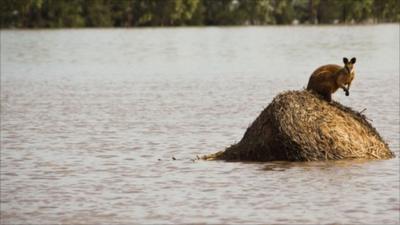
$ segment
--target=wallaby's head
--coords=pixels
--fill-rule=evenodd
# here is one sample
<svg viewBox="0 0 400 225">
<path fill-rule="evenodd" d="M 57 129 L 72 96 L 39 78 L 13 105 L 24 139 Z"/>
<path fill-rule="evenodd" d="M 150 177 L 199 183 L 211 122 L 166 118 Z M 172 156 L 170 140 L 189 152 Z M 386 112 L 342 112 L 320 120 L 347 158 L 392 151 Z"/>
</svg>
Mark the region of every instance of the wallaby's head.
<svg viewBox="0 0 400 225">
<path fill-rule="evenodd" d="M 349 74 L 354 73 L 354 65 L 356 61 L 356 58 L 355 57 L 351 58 L 350 62 L 345 56 L 343 59 L 344 67 L 348 73 Z"/>
</svg>

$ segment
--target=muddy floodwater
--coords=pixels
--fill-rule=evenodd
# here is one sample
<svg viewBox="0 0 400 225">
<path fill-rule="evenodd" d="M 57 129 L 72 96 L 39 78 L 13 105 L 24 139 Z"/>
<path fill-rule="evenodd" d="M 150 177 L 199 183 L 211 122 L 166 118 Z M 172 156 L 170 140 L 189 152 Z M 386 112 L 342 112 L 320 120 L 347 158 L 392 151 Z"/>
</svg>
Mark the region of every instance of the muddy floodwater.
<svg viewBox="0 0 400 225">
<path fill-rule="evenodd" d="M 8 30 L 1 30 L 1 224 L 177 224 L 186 223 L 251 224 L 258 223 L 307 224 L 336 223 L 392 224 L 400 222 L 399 171 L 399 150 L 400 128 L 399 112 L 399 24 L 364 26 L 313 26 L 135 29 Z M 355 78 L 348 98 L 340 89 L 332 98 L 365 113 L 396 155 L 395 159 L 375 161 L 339 161 L 299 163 L 281 162 L 259 163 L 230 163 L 219 161 L 192 161 L 196 156 L 216 152 L 240 140 L 246 129 L 275 95 L 285 90 L 304 89 L 312 71 L 321 65 L 331 63 L 341 64 L 343 57 L 357 57 Z"/>
</svg>

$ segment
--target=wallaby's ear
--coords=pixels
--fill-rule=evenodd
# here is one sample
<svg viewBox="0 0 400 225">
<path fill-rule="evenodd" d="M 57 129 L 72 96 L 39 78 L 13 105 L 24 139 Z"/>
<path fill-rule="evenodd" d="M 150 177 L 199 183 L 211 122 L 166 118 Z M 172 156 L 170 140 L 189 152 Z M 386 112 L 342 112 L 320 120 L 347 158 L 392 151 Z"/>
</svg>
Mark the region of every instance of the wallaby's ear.
<svg viewBox="0 0 400 225">
<path fill-rule="evenodd" d="M 354 57 L 349 61 L 353 64 L 355 64 L 356 60 L 356 58 Z"/>
<path fill-rule="evenodd" d="M 343 63 L 346 64 L 348 64 L 348 60 L 345 56 L 343 59 Z"/>
</svg>

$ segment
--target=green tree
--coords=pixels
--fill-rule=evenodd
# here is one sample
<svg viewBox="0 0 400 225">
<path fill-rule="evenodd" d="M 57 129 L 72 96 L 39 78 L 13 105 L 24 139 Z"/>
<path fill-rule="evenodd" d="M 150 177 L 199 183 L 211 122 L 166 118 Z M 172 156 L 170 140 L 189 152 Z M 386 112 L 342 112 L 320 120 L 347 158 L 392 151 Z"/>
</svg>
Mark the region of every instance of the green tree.
<svg viewBox="0 0 400 225">
<path fill-rule="evenodd" d="M 85 20 L 83 16 L 82 17 L 83 11 L 83 4 L 84 0 L 71 0 L 67 1 L 59 0 L 44 0 L 42 7 L 42 16 L 46 21 L 44 27 L 81 27 L 85 26 Z"/>
<path fill-rule="evenodd" d="M 0 11 L 1 27 L 33 27 L 100 27 L 163 26 L 206 25 L 239 25 L 290 24 L 295 18 L 302 23 L 324 23 L 328 24 L 336 22 L 342 23 L 383 22 L 400 22 L 400 0 L 395 0 L 1 0 Z"/>
<path fill-rule="evenodd" d="M 131 0 L 120 0 L 116 1 L 111 1 L 111 6 L 110 11 L 111 9 L 111 15 L 113 23 L 114 26 L 119 27 L 127 27 L 134 26 L 133 15 L 133 1 Z"/>
<path fill-rule="evenodd" d="M 201 0 L 166 0 L 162 1 L 156 0 L 135 0 L 133 3 L 133 14 L 134 24 L 140 26 L 155 26 L 166 26 L 189 25 L 197 25 L 202 24 L 202 18 L 203 6 Z"/>
<path fill-rule="evenodd" d="M 34 20 L 32 21 L 33 17 L 38 17 L 37 12 L 31 10 L 33 9 L 37 10 L 41 8 L 42 4 L 42 0 L 21 0 L 17 1 L 13 0 L 2 0 L 0 5 L 0 9 L 1 27 L 32 27 L 34 23 L 38 21 Z"/>
<path fill-rule="evenodd" d="M 372 11 L 375 19 L 379 22 L 400 22 L 400 4 L 399 0 L 376 0 L 373 2 Z"/>
<path fill-rule="evenodd" d="M 273 10 L 272 14 L 273 16 L 273 23 L 276 24 L 289 24 L 295 19 L 294 12 L 295 14 L 292 2 L 292 0 L 272 0 L 272 4 Z"/>
<path fill-rule="evenodd" d="M 238 21 L 236 21 L 240 24 L 245 24 L 256 25 L 269 24 L 273 22 L 272 14 L 273 10 L 273 6 L 272 5 L 271 0 L 238 0 L 239 5 L 236 12 L 236 17 Z"/>
<path fill-rule="evenodd" d="M 203 0 L 203 5 L 205 9 L 204 14 L 204 24 L 207 25 L 235 25 L 236 23 L 236 19 L 233 13 L 235 11 L 235 7 L 237 7 L 238 6 L 234 4 L 232 0 L 221 0 L 217 1 L 213 0 Z"/>
<path fill-rule="evenodd" d="M 340 6 L 341 10 L 340 21 L 344 23 L 355 21 L 353 22 L 361 22 L 366 20 L 366 19 L 371 17 L 372 10 L 373 0 L 342 0 L 344 1 L 340 1 Z"/>
<path fill-rule="evenodd" d="M 89 27 L 109 27 L 114 25 L 113 20 L 111 7 L 112 5 L 112 1 L 110 0 L 87 0 L 83 2 L 82 10 L 83 8 L 83 13 L 85 21 L 85 25 Z"/>
</svg>

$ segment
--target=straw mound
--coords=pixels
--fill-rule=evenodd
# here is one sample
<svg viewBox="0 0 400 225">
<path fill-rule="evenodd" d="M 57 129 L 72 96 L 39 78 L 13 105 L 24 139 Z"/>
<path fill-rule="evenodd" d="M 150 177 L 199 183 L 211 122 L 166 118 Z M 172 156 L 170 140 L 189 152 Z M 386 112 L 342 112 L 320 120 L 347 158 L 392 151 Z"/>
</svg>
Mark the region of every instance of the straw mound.
<svg viewBox="0 0 400 225">
<path fill-rule="evenodd" d="M 263 111 L 247 130 L 240 142 L 229 147 L 224 151 L 201 157 L 206 160 L 215 159 L 234 161 L 271 161 L 275 160 L 298 161 L 332 160 L 361 158 L 366 159 L 386 159 L 394 157 L 394 153 L 390 151 L 387 145 L 372 125 L 366 120 L 365 116 L 336 102 L 328 103 L 319 96 L 308 91 L 288 91 L 277 96 Z"/>
</svg>

